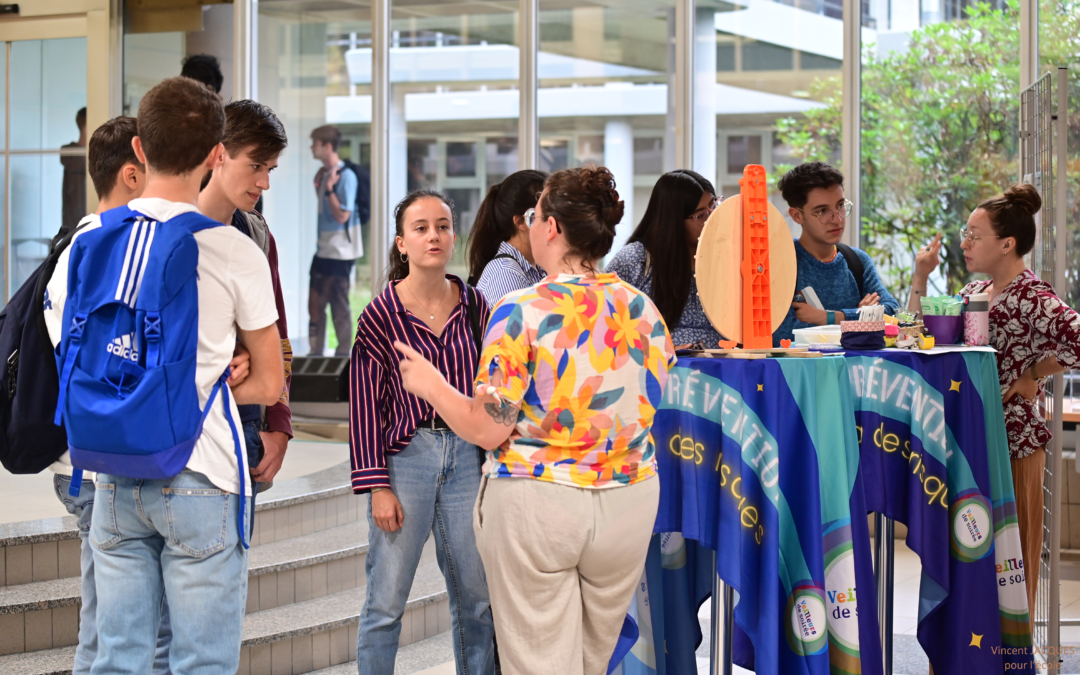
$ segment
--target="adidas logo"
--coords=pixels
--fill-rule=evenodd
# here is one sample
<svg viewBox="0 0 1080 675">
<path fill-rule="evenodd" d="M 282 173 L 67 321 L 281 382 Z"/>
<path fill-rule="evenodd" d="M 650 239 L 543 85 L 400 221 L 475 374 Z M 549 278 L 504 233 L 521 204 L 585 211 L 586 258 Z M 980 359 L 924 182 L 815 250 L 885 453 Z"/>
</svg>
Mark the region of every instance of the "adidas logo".
<svg viewBox="0 0 1080 675">
<path fill-rule="evenodd" d="M 135 362 L 138 362 L 139 356 L 137 349 L 133 348 L 133 343 L 135 339 L 134 333 L 123 335 L 114 339 L 111 343 L 107 345 L 107 352 L 115 356 Z"/>
</svg>

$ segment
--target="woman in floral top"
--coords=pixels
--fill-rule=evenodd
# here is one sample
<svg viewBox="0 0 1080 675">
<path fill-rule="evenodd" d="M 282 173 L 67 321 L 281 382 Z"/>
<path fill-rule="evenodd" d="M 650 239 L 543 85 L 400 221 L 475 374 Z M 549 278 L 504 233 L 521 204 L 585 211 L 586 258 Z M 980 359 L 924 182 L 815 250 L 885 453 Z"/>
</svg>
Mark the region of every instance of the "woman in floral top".
<svg viewBox="0 0 1080 675">
<path fill-rule="evenodd" d="M 1009 441 L 1019 529 L 1025 565 L 1029 609 L 1034 606 L 1042 541 L 1044 446 L 1052 438 L 1037 402 L 1042 380 L 1080 362 L 1080 316 L 1057 297 L 1052 286 L 1027 269 L 1023 258 L 1034 246 L 1036 231 L 1034 216 L 1042 205 L 1035 187 L 1022 183 L 979 205 L 968 220 L 961 245 L 969 271 L 990 275 L 990 280 L 971 282 L 960 293 L 965 296 L 975 293 L 990 293 L 991 301 L 989 320 L 992 346 L 996 349 L 1007 434 Z M 939 239 L 918 255 L 913 290 L 925 294 L 927 276 L 935 264 Z"/>
<path fill-rule="evenodd" d="M 554 273 L 538 285 L 506 295 L 493 311 L 484 343 L 474 399 L 459 394 L 418 354 L 402 344 L 404 387 L 429 401 L 457 434 L 489 450 L 473 525 L 489 584 L 502 663 L 509 673 L 547 675 L 604 675 L 644 563 L 659 499 L 651 426 L 675 353 L 661 314 L 647 296 L 610 274 L 596 273 L 599 261 L 609 251 L 623 208 L 609 170 L 589 167 L 556 172 L 549 177 L 535 209 L 526 216 L 536 263 Z"/>
</svg>

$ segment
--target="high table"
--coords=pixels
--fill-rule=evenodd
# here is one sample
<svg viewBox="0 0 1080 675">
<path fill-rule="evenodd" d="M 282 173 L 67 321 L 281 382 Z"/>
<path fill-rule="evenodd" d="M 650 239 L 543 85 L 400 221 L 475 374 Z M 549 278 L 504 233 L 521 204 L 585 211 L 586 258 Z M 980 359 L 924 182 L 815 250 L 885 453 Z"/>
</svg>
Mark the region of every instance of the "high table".
<svg viewBox="0 0 1080 675">
<path fill-rule="evenodd" d="M 690 671 L 697 634 L 695 609 L 712 591 L 713 570 L 738 593 L 729 659 L 759 673 L 882 673 L 881 639 L 865 512 L 874 510 L 909 526 L 908 544 L 923 560 L 918 637 L 939 673 L 1033 672 L 1019 541 L 995 361 L 990 350 L 939 350 L 920 352 L 889 350 L 810 359 L 743 360 L 679 358 L 654 426 L 662 497 L 655 530 L 662 534 L 647 562 L 647 581 L 634 604 L 643 636 L 623 665 L 625 672 L 682 673 Z"/>
</svg>

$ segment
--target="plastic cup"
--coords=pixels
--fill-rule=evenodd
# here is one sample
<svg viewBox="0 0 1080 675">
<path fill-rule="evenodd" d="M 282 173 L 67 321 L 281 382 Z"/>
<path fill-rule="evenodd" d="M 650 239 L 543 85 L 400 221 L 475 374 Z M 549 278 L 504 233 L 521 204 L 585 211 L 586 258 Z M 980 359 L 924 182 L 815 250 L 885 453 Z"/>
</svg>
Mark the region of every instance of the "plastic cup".
<svg viewBox="0 0 1080 675">
<path fill-rule="evenodd" d="M 950 345 L 961 344 L 963 339 L 963 316 L 923 316 L 925 328 L 935 337 L 935 345 Z"/>
</svg>

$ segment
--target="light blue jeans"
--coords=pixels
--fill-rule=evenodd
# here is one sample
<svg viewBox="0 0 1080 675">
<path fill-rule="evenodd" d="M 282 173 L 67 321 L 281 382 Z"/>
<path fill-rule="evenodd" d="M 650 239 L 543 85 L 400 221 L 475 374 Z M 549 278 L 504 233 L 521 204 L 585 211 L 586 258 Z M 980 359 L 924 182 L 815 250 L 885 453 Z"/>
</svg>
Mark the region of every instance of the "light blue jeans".
<svg viewBox="0 0 1080 675">
<path fill-rule="evenodd" d="M 358 672 L 362 675 L 393 675 L 403 615 L 420 557 L 429 534 L 434 534 L 438 563 L 446 582 L 450 606 L 452 640 L 458 675 L 493 675 L 493 625 L 486 579 L 472 528 L 472 510 L 478 493 L 481 473 L 481 450 L 451 432 L 418 429 L 411 443 L 398 454 L 386 455 L 392 489 L 401 503 L 404 520 L 402 529 L 390 534 L 375 526 L 369 500 L 368 515 L 370 546 L 366 558 L 367 594 L 359 625 L 357 644 Z"/>
<path fill-rule="evenodd" d="M 56 495 L 69 513 L 78 519 L 80 546 L 81 588 L 82 604 L 80 611 L 78 642 L 73 670 L 73 675 L 88 675 L 98 650 L 96 620 L 96 596 L 94 567 L 92 551 L 89 540 L 95 493 L 93 481 L 83 480 L 78 497 L 72 497 L 69 493 L 72 480 L 70 476 L 56 474 L 54 478 L 54 487 Z"/>
<path fill-rule="evenodd" d="M 168 596 L 172 638 L 168 650 L 170 671 L 186 675 L 232 673 L 237 671 L 247 588 L 247 552 L 240 543 L 236 522 L 239 496 L 219 490 L 204 474 L 186 470 L 173 478 L 162 480 L 142 480 L 99 474 L 90 537 L 93 548 L 97 598 L 98 655 L 90 672 L 94 675 L 140 675 L 152 671 L 164 593 Z"/>
</svg>

